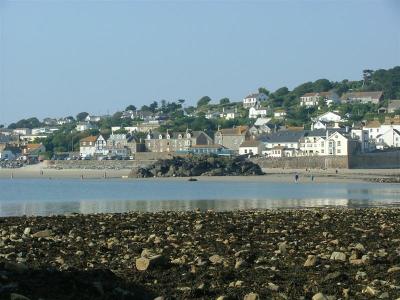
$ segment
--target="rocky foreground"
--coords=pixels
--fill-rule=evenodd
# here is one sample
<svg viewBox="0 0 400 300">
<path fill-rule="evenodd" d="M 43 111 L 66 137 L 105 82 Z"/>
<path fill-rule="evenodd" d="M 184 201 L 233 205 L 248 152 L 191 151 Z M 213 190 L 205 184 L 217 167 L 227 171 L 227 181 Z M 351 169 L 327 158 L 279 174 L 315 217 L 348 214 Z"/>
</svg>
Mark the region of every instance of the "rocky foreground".
<svg viewBox="0 0 400 300">
<path fill-rule="evenodd" d="M 203 176 L 239 176 L 262 175 L 264 174 L 259 165 L 252 162 L 241 156 L 237 157 L 201 156 L 193 156 L 189 157 L 174 157 L 170 159 L 160 160 L 146 167 L 135 168 L 130 172 L 129 177 L 136 178 L 161 177 L 180 177 Z"/>
<path fill-rule="evenodd" d="M 278 210 L 220 212 L 171 212 L 82 215 L 43 217 L 12 217 L 0 219 L 0 299 L 203 299 L 311 299 L 315 300 L 332 299 L 396 299 L 400 297 L 400 209 L 375 209 Z"/>
</svg>

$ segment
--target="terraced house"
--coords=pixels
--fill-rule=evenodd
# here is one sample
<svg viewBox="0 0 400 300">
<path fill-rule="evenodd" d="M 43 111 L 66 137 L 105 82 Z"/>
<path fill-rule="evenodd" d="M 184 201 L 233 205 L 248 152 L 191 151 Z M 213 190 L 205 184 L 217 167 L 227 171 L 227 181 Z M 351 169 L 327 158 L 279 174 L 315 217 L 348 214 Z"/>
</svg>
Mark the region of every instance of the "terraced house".
<svg viewBox="0 0 400 300">
<path fill-rule="evenodd" d="M 205 132 L 201 131 L 192 131 L 188 130 L 185 132 L 172 132 L 168 131 L 164 133 L 158 132 L 157 131 L 149 132 L 146 137 L 145 142 L 146 151 L 153 152 L 168 152 L 172 153 L 173 152 L 189 150 L 192 146 L 205 145 L 213 145 L 213 140 Z"/>
<path fill-rule="evenodd" d="M 240 145 L 246 140 L 250 138 L 249 130 L 248 126 L 239 126 L 237 127 L 230 128 L 224 129 L 218 129 L 218 130 L 215 134 L 214 139 L 214 143 L 217 144 L 221 145 L 238 153 Z"/>
</svg>

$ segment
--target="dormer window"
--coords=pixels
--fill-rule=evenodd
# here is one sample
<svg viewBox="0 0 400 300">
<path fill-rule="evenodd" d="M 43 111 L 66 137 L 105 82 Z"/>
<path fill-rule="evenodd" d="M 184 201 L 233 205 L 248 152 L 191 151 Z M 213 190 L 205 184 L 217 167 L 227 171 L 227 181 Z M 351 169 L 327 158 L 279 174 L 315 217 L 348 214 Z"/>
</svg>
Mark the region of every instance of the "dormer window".
<svg viewBox="0 0 400 300">
<path fill-rule="evenodd" d="M 162 139 L 162 135 L 160 133 L 159 138 L 160 139 Z"/>
<path fill-rule="evenodd" d="M 168 139 L 170 139 L 170 135 L 169 134 L 165 137 Z"/>
</svg>

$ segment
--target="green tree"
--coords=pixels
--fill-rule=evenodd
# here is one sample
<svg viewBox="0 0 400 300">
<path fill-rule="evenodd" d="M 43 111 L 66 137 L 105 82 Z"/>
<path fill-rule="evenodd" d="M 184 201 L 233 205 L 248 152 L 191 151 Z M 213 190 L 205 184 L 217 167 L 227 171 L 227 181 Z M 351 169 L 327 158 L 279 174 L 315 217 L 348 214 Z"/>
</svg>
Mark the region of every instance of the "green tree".
<svg viewBox="0 0 400 300">
<path fill-rule="evenodd" d="M 203 96 L 203 97 L 199 99 L 197 103 L 197 107 L 200 107 L 208 105 L 211 101 L 211 98 L 208 96 Z"/>
<path fill-rule="evenodd" d="M 132 105 L 130 105 L 126 107 L 125 110 L 126 111 L 136 111 L 137 110 L 136 106 Z"/>
<path fill-rule="evenodd" d="M 76 117 L 77 122 L 78 121 L 82 121 L 86 119 L 85 118 L 90 114 L 86 112 L 80 112 L 82 113 L 78 113 Z"/>
<path fill-rule="evenodd" d="M 273 96 L 282 97 L 288 94 L 289 93 L 289 89 L 286 87 L 282 87 L 278 89 L 273 93 L 275 95 Z"/>
<path fill-rule="evenodd" d="M 332 90 L 332 85 L 330 81 L 326 79 L 318 79 L 311 85 L 313 86 L 312 88 L 314 92 L 325 92 L 330 90 L 331 88 Z"/>
<path fill-rule="evenodd" d="M 271 92 L 264 87 L 260 87 L 259 89 L 258 87 L 258 92 L 261 93 L 262 93 L 268 96 L 270 93 Z"/>
<path fill-rule="evenodd" d="M 219 100 L 220 105 L 225 105 L 230 103 L 230 99 L 228 98 L 223 98 Z"/>
<path fill-rule="evenodd" d="M 154 111 L 155 113 L 158 107 L 158 103 L 155 101 L 151 103 L 149 107 L 150 111 L 154 113 Z"/>
</svg>

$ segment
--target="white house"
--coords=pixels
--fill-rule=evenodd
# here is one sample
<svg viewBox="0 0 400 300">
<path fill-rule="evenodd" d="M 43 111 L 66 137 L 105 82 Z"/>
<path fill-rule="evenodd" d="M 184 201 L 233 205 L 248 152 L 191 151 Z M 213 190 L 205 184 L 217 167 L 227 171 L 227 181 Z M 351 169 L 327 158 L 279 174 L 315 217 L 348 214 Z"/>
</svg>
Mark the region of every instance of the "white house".
<svg viewBox="0 0 400 300">
<path fill-rule="evenodd" d="M 264 108 L 262 108 L 250 107 L 249 112 L 249 118 L 255 119 L 259 117 L 265 117 L 267 114 L 267 110 Z"/>
<path fill-rule="evenodd" d="M 256 93 L 249 95 L 243 99 L 243 107 L 246 108 L 254 107 L 255 106 L 262 101 L 264 101 L 268 99 L 268 96 L 263 93 Z"/>
<path fill-rule="evenodd" d="M 106 142 L 106 141 L 101 134 L 100 136 L 96 137 L 97 136 L 91 136 L 84 138 L 80 140 L 80 156 L 85 158 L 86 157 L 90 157 L 96 155 L 106 155 L 108 152 Z"/>
<path fill-rule="evenodd" d="M 13 129 L 13 133 L 17 135 L 30 135 L 32 132 L 33 131 L 29 128 L 15 128 L 17 129 Z"/>
<path fill-rule="evenodd" d="M 311 124 L 311 130 L 327 129 L 327 123 L 323 121 L 316 121 L 316 122 Z"/>
<path fill-rule="evenodd" d="M 320 99 L 323 99 L 328 106 L 332 105 L 332 104 L 340 102 L 340 99 L 336 92 L 332 91 L 328 91 L 330 92 L 319 92 L 307 93 L 300 97 L 300 105 L 303 106 L 310 107 L 317 106 L 319 102 Z"/>
<path fill-rule="evenodd" d="M 267 149 L 263 152 L 264 155 L 268 157 L 276 158 L 287 157 L 292 157 L 296 155 L 296 150 L 292 148 L 287 148 L 284 146 L 274 146 L 273 148 Z"/>
<path fill-rule="evenodd" d="M 234 119 L 238 117 L 238 115 L 237 108 L 231 109 L 227 109 L 226 111 L 224 107 L 223 110 L 221 114 L 218 116 L 221 118 L 223 118 L 227 120 Z"/>
<path fill-rule="evenodd" d="M 80 132 L 92 129 L 96 129 L 99 128 L 95 125 L 89 122 L 78 122 L 76 125 L 75 129 Z"/>
<path fill-rule="evenodd" d="M 275 109 L 274 116 L 274 117 L 278 119 L 282 119 L 286 117 L 287 114 L 285 110 L 283 109 L 277 109 L 276 111 Z"/>
<path fill-rule="evenodd" d="M 317 121 L 330 122 L 341 122 L 342 120 L 341 116 L 333 112 L 327 112 L 317 117 Z"/>
<path fill-rule="evenodd" d="M 88 115 L 87 117 L 86 115 L 85 121 L 88 122 L 98 122 L 105 118 L 107 116 L 102 116 Z"/>
<path fill-rule="evenodd" d="M 253 139 L 249 140 L 247 140 L 242 143 L 239 148 L 239 155 L 247 155 L 245 154 L 254 155 L 259 155 L 262 153 L 262 149 L 263 145 L 260 141 Z"/>
<path fill-rule="evenodd" d="M 372 142 L 376 140 L 377 136 L 382 134 L 383 132 L 382 128 L 381 130 L 381 125 L 379 121 L 378 120 L 375 120 L 367 122 L 363 128 L 363 129 L 367 131 L 369 136 L 369 140 Z"/>
<path fill-rule="evenodd" d="M 337 131 L 332 131 L 332 133 L 327 129 L 323 135 L 321 131 L 309 132 L 309 134 L 301 139 L 300 147 L 300 151 L 303 155 L 308 156 L 317 155 L 333 155 L 344 156 L 349 154 L 353 152 L 356 146 L 357 142 L 349 136 L 343 132 Z"/>
<path fill-rule="evenodd" d="M 400 147 L 400 131 L 396 129 L 392 128 L 389 129 L 382 134 L 381 134 L 376 137 L 376 145 L 377 149 L 384 149 L 389 147 L 393 147 L 397 148 Z"/>
</svg>

